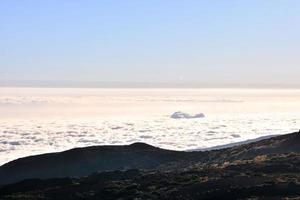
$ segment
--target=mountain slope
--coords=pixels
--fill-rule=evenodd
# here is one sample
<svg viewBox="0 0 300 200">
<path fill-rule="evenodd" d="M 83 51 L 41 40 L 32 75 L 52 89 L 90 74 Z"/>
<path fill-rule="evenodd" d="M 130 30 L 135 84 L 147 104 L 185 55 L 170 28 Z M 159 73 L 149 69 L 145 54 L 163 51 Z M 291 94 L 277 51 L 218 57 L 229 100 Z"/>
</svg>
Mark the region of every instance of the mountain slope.
<svg viewBox="0 0 300 200">
<path fill-rule="evenodd" d="M 178 200 L 201 199 L 267 199 L 300 198 L 300 133 L 297 132 L 230 148 L 203 152 L 180 152 L 164 150 L 140 143 L 127 146 L 117 146 L 95 147 L 72 150 L 70 155 L 86 155 L 85 151 L 89 152 L 96 148 L 97 156 L 108 159 L 107 166 L 125 169 L 121 171 L 112 169 L 110 171 L 94 173 L 88 176 L 75 178 L 59 178 L 43 180 L 39 179 L 32 179 L 4 186 L 0 190 L 0 199 L 83 199 L 101 199 L 105 200 L 120 199 L 174 199 Z M 16 165 L 26 163 L 28 157 L 2 166 L 0 170 L 4 167 L 8 169 L 14 166 L 20 170 Z M 29 161 L 38 163 L 48 159 L 49 153 L 41 157 L 30 157 Z M 62 152 L 55 155 L 51 162 L 57 162 L 56 157 L 63 155 L 68 158 L 69 154 Z M 118 156 L 112 163 L 109 156 Z M 103 157 L 104 153 L 108 157 Z M 152 160 L 156 164 L 151 164 Z"/>
<path fill-rule="evenodd" d="M 189 157 L 196 154 L 195 153 L 179 152 L 160 149 L 143 143 L 137 143 L 127 146 L 97 146 L 73 149 L 63 152 L 46 154 L 21 158 L 3 165 L 0 168 L 0 185 L 11 183 L 31 178 L 42 178 L 75 177 L 79 177 L 86 176 L 94 172 L 110 170 L 142 169 L 155 169 L 161 165 L 173 162 L 178 162 Z"/>
</svg>

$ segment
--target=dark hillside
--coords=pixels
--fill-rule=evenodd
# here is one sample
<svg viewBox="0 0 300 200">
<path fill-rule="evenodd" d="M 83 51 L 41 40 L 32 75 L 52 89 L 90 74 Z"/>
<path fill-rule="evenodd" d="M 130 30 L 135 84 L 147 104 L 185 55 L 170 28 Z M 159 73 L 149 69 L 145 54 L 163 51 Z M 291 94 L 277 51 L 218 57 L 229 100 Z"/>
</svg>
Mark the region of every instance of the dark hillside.
<svg viewBox="0 0 300 200">
<path fill-rule="evenodd" d="M 54 178 L 43 180 L 35 178 L 4 186 L 0 190 L 0 199 L 108 199 L 174 199 L 178 200 L 201 199 L 294 199 L 300 198 L 300 133 L 292 133 L 252 143 L 224 149 L 202 152 L 181 152 L 164 150 L 140 143 L 127 146 L 112 146 L 92 147 L 70 150 L 62 153 L 48 154 L 20 159 L 4 165 L 0 169 L 2 178 L 11 181 L 19 175 L 27 176 L 31 169 L 35 169 L 38 173 L 31 172 L 30 176 L 49 176 L 58 175 L 66 178 Z M 76 173 L 77 168 L 81 173 Z M 8 176 L 13 175 L 12 179 Z"/>
</svg>

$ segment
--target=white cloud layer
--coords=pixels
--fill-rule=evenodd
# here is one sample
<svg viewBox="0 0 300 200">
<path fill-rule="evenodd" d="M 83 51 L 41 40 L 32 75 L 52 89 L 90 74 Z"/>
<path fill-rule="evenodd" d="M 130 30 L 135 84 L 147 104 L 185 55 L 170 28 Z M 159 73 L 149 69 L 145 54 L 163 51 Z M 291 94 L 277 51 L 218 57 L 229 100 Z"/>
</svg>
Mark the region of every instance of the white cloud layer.
<svg viewBox="0 0 300 200">
<path fill-rule="evenodd" d="M 95 90 L 49 89 L 6 89 L 0 88 L 2 92 L 0 96 L 0 164 L 3 164 L 14 159 L 30 155 L 65 150 L 76 147 L 81 147 L 93 145 L 126 144 L 137 142 L 145 142 L 163 148 L 178 150 L 184 150 L 204 148 L 236 142 L 272 134 L 280 134 L 298 131 L 300 123 L 300 113 L 299 106 L 300 98 L 299 91 L 250 91 L 246 92 L 227 90 L 161 90 L 119 90 L 115 89 L 107 90 L 100 89 Z M 206 117 L 197 119 L 173 119 L 169 116 L 178 110 L 194 114 L 202 111 Z"/>
</svg>

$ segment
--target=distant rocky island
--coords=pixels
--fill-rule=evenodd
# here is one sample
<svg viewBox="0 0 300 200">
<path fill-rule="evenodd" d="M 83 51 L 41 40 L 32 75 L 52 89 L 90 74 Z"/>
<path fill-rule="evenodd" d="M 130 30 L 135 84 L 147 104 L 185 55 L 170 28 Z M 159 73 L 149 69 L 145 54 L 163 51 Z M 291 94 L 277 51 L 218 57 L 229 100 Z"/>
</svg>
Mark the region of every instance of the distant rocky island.
<svg viewBox="0 0 300 200">
<path fill-rule="evenodd" d="M 190 200 L 197 199 L 300 199 L 300 132 L 289 134 L 273 137 L 250 143 L 217 150 L 192 152 L 172 151 L 158 148 L 142 143 L 136 143 L 125 146 L 97 146 L 73 149 L 58 153 L 53 153 L 27 157 L 10 162 L 0 167 L 0 199 L 7 200 L 17 199 L 42 200 L 56 199 L 60 200 L 99 199 L 103 200 L 158 199 Z"/>
<path fill-rule="evenodd" d="M 205 118 L 205 115 L 202 113 L 200 113 L 193 115 L 179 111 L 175 112 L 170 116 L 170 117 L 174 119 L 190 119 L 201 118 Z"/>
</svg>

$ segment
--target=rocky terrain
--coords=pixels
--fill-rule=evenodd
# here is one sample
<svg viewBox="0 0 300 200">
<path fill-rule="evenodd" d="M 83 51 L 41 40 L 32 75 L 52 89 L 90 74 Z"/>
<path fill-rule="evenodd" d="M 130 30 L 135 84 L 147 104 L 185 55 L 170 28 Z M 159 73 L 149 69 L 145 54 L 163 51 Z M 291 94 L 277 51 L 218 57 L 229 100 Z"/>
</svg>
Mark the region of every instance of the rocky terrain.
<svg viewBox="0 0 300 200">
<path fill-rule="evenodd" d="M 159 149 L 146 144 L 138 143 L 127 146 L 101 146 L 75 149 L 60 153 L 48 154 L 23 158 L 6 164 L 0 167 L 0 178 L 1 182 L 0 199 L 108 199 L 176 199 L 180 200 L 197 199 L 300 199 L 300 132 L 274 137 L 251 143 L 223 149 L 200 152 L 181 152 Z"/>
</svg>

